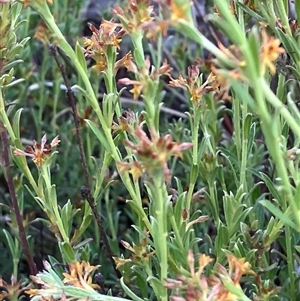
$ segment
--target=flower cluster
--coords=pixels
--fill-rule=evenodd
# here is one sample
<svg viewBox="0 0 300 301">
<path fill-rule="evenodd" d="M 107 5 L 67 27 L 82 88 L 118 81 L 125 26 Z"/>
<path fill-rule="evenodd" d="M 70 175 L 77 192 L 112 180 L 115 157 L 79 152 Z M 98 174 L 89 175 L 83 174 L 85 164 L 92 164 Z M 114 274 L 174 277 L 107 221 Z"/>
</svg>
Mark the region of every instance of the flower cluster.
<svg viewBox="0 0 300 301">
<path fill-rule="evenodd" d="M 61 296 L 62 300 L 74 300 L 76 296 L 76 300 L 86 300 L 89 293 L 91 294 L 95 293 L 95 289 L 98 290 L 100 289 L 99 285 L 92 283 L 92 276 L 94 272 L 98 269 L 98 266 L 91 266 L 89 262 L 82 261 L 84 262 L 69 263 L 67 267 L 68 272 L 63 273 L 64 278 L 62 281 L 60 278 L 55 272 L 51 266 L 48 262 L 43 262 L 46 270 L 37 274 L 36 276 L 31 276 L 31 278 L 35 283 L 40 285 L 40 288 L 36 289 L 30 289 L 25 292 L 34 299 L 43 300 L 57 300 L 52 296 Z M 82 296 L 83 292 L 86 297 Z"/>
<path fill-rule="evenodd" d="M 137 113 L 136 113 L 130 109 L 126 110 L 124 110 L 119 118 L 119 123 L 113 122 L 112 127 L 113 132 L 123 132 L 125 131 L 129 133 L 134 133 L 134 131 L 137 127 L 142 125 L 144 122 L 144 116 Z"/>
<path fill-rule="evenodd" d="M 113 8 L 112 12 L 118 17 L 121 22 L 124 29 L 129 33 L 135 34 L 135 33 L 146 30 L 147 28 L 151 28 L 155 24 L 154 19 L 154 15 L 153 6 L 149 6 L 151 1 L 147 0 L 140 0 L 142 1 L 134 0 L 129 0 L 126 7 L 123 9 L 117 5 Z"/>
<path fill-rule="evenodd" d="M 190 268 L 190 277 L 178 276 L 176 280 L 172 279 L 166 279 L 165 287 L 169 289 L 177 289 L 182 295 L 173 295 L 171 298 L 172 301 L 192 301 L 196 300 L 203 301 L 211 300 L 226 301 L 234 301 L 241 300 L 240 298 L 243 292 L 240 286 L 240 282 L 243 275 L 247 274 L 251 275 L 255 275 L 255 274 L 250 265 L 244 258 L 237 258 L 232 255 L 228 255 L 227 257 L 229 264 L 228 270 L 217 263 L 217 273 L 211 275 L 207 277 L 204 273 L 205 268 L 214 260 L 212 258 L 203 254 L 199 254 L 199 258 L 198 263 L 199 267 L 197 271 L 195 271 L 195 258 L 191 250 L 188 255 L 188 261 Z M 231 292 L 230 286 L 235 288 L 235 292 Z"/>
<path fill-rule="evenodd" d="M 202 83 L 202 77 L 200 74 L 200 62 L 188 67 L 188 73 L 186 79 L 180 74 L 178 75 L 178 79 L 170 78 L 169 85 L 173 87 L 178 87 L 183 89 L 187 91 L 192 102 L 196 107 L 200 104 L 203 96 L 208 93 L 214 92 L 214 98 L 217 100 L 223 99 L 222 100 L 230 101 L 232 99 L 229 95 L 229 82 L 227 78 L 221 74 L 217 68 L 210 62 L 208 67 L 211 69 L 211 72 L 204 83 Z M 234 71 L 231 71 L 232 76 Z"/>
<path fill-rule="evenodd" d="M 131 149 L 137 160 L 129 163 L 123 162 L 119 162 L 118 165 L 121 173 L 127 170 L 132 174 L 135 181 L 145 172 L 152 176 L 155 176 L 157 172 L 162 173 L 164 178 L 167 183 L 170 179 L 170 171 L 168 167 L 167 162 L 171 156 L 176 156 L 182 159 L 183 157 L 181 151 L 191 148 L 194 145 L 191 143 L 182 143 L 174 142 L 172 136 L 168 134 L 167 136 L 159 137 L 154 129 L 151 129 L 150 133 L 151 135 L 151 141 L 141 127 L 138 127 L 134 133 L 137 140 L 137 144 L 133 143 L 129 141 L 125 141 L 125 144 Z"/>
<path fill-rule="evenodd" d="M 67 273 L 63 273 L 64 278 L 63 282 L 68 285 L 81 288 L 88 290 L 98 289 L 100 288 L 97 284 L 93 284 L 92 281 L 92 276 L 91 276 L 98 268 L 98 266 L 91 266 L 89 262 L 82 261 L 84 262 L 69 263 L 68 268 L 69 271 Z"/>
<path fill-rule="evenodd" d="M 150 56 L 146 57 L 144 66 L 139 70 L 133 62 L 127 69 L 135 74 L 136 80 L 132 80 L 129 78 L 123 78 L 118 81 L 121 84 L 126 85 L 131 85 L 134 87 L 130 91 L 133 95 L 133 100 L 137 100 L 141 93 L 146 94 L 151 91 L 151 86 L 152 88 L 151 82 L 158 80 L 161 76 L 165 75 L 169 77 L 171 76 L 170 73 L 173 70 L 165 59 L 162 65 L 159 69 L 155 69 L 155 67 L 151 66 L 151 62 L 149 57 Z"/>
<path fill-rule="evenodd" d="M 274 62 L 278 59 L 279 55 L 285 52 L 285 51 L 281 46 L 280 48 L 281 41 L 278 39 L 273 38 L 275 37 L 269 37 L 265 31 L 262 31 L 262 44 L 260 52 L 260 61 L 262 65 L 261 69 L 261 73 L 264 74 L 265 72 L 266 67 L 268 67 L 272 76 L 276 73 L 276 68 L 274 64 Z"/>
<path fill-rule="evenodd" d="M 217 67 L 213 61 L 209 59 L 204 62 L 200 59 L 196 60 L 195 64 L 188 68 L 188 74 L 185 79 L 180 73 L 177 79 L 171 78 L 169 85 L 175 87 L 179 87 L 187 91 L 193 104 L 197 106 L 205 93 L 214 92 L 214 96 L 216 100 L 222 99 L 229 102 L 231 99 L 229 92 L 230 86 L 230 79 L 246 82 L 250 80 L 245 75 L 247 68 L 247 64 L 241 51 L 237 46 L 233 45 L 226 47 L 219 42 L 218 45 L 220 50 L 229 58 L 232 65 L 230 70 L 224 70 Z M 278 58 L 285 50 L 280 45 L 280 40 L 273 37 L 269 37 L 263 29 L 262 34 L 262 42 L 259 50 L 260 70 L 262 76 L 268 67 L 272 76 L 276 73 L 275 63 Z M 209 68 L 211 72 L 204 83 L 201 82 L 200 67 L 203 63 Z"/>
<path fill-rule="evenodd" d="M 116 267 L 119 268 L 126 263 L 130 262 L 135 263 L 140 263 L 144 261 L 149 261 L 149 258 L 155 254 L 155 251 L 150 251 L 149 253 L 150 247 L 147 242 L 147 238 L 142 238 L 142 239 L 139 245 L 132 244 L 134 245 L 132 247 L 128 242 L 121 240 L 120 244 L 124 245 L 122 246 L 131 252 L 132 254 L 130 258 L 126 259 L 122 257 L 116 258 L 118 257 L 114 257 L 115 263 L 116 263 Z"/>
<path fill-rule="evenodd" d="M 5 281 L 1 278 L 0 279 L 0 300 L 17 300 L 20 298 L 21 300 L 21 295 L 27 290 L 31 287 L 31 284 L 24 286 L 21 281 L 16 281 L 14 277 L 12 275 L 11 279 L 11 283 L 10 284 Z"/>
<path fill-rule="evenodd" d="M 45 134 L 41 139 L 41 143 L 37 143 L 34 139 L 33 142 L 33 146 L 26 146 L 24 151 L 20 149 L 16 148 L 13 152 L 15 156 L 26 156 L 31 157 L 34 162 L 37 166 L 39 169 L 45 161 L 49 158 L 52 152 L 52 148 L 58 145 L 60 141 L 57 136 L 52 140 L 50 144 L 46 144 L 47 138 Z"/>
<path fill-rule="evenodd" d="M 199 102 L 204 94 L 213 91 L 213 89 L 209 84 L 213 81 L 213 77 L 211 73 L 203 84 L 201 84 L 201 80 L 199 67 L 198 65 L 194 65 L 189 67 L 188 68 L 188 74 L 186 78 L 183 77 L 182 74 L 178 74 L 178 79 L 171 78 L 170 82 L 169 80 L 169 85 L 173 87 L 178 87 L 188 91 L 188 92 L 190 96 L 190 100 L 197 106 Z"/>
<path fill-rule="evenodd" d="M 120 29 L 120 24 L 111 21 L 103 20 L 98 30 L 93 24 L 89 23 L 89 27 L 93 35 L 89 38 L 84 38 L 85 57 L 90 58 L 94 60 L 96 64 L 92 68 L 98 72 L 105 71 L 107 68 L 108 60 L 107 55 L 107 51 L 108 47 L 114 47 L 118 50 L 120 47 L 121 39 L 125 32 L 124 30 Z"/>
</svg>

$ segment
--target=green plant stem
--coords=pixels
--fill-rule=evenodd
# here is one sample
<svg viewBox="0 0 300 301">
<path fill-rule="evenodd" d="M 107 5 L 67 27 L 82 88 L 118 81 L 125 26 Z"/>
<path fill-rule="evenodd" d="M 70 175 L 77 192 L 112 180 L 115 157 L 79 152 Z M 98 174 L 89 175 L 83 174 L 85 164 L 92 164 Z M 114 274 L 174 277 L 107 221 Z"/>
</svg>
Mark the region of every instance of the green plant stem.
<svg viewBox="0 0 300 301">
<path fill-rule="evenodd" d="M 267 7 L 267 11 L 266 12 L 268 13 L 268 17 L 270 17 L 269 22 L 272 28 L 275 28 L 276 20 L 276 16 L 274 12 L 274 2 L 269 0 L 265 2 Z"/>
<path fill-rule="evenodd" d="M 46 79 L 47 65 L 47 61 L 45 57 L 42 62 L 42 65 L 40 69 L 40 74 L 39 89 L 38 108 L 39 106 L 38 115 L 34 118 L 38 118 L 37 119 L 36 125 L 37 124 L 36 128 L 37 134 L 37 138 L 40 139 L 42 135 L 42 126 L 43 114 L 47 100 L 46 99 L 47 95 L 45 90 L 45 86 L 44 84 Z"/>
<path fill-rule="evenodd" d="M 245 102 L 242 105 L 242 114 L 243 122 L 242 141 L 242 147 L 241 158 L 240 177 L 240 185 L 244 185 L 243 186 L 244 191 L 247 191 L 247 184 L 246 173 L 248 157 L 248 137 L 246 137 L 245 132 L 246 130 L 244 124 L 247 114 L 248 110 L 247 105 Z"/>
<path fill-rule="evenodd" d="M 214 183 L 214 179 L 210 176 L 208 180 L 209 193 L 210 199 L 211 197 L 212 211 L 213 217 L 216 224 L 216 227 L 218 230 L 221 224 L 221 221 L 219 215 L 219 207 L 218 200 L 216 197 Z"/>
<path fill-rule="evenodd" d="M 20 237 L 19 238 L 15 238 L 15 253 L 13 255 L 13 276 L 16 278 L 14 279 L 18 279 L 18 274 L 19 266 L 20 256 L 15 256 L 17 251 L 19 248 L 19 240 L 21 240 L 21 235 L 19 234 Z M 32 267 L 30 267 L 31 273 L 33 275 L 35 275 L 37 273 L 37 270 L 34 262 L 33 261 L 34 266 L 36 270 L 36 271 L 32 271 Z M 25 251 L 23 247 L 23 252 Z M 16 216 L 16 212 L 14 212 L 15 214 Z M 20 255 L 19 253 L 18 255 Z M 30 264 L 28 265 L 30 266 Z M 33 274 L 34 272 L 35 274 Z M 19 230 L 20 232 L 20 229 Z M 27 243 L 28 245 L 28 242 Z"/>
<path fill-rule="evenodd" d="M 295 279 L 294 262 L 294 258 L 293 254 L 294 252 L 293 237 L 292 232 L 290 226 L 286 225 L 285 228 L 285 234 L 286 248 L 287 256 L 288 272 L 290 280 L 289 283 L 289 292 L 290 300 L 292 301 L 296 301 L 295 288 Z"/>
<path fill-rule="evenodd" d="M 238 17 L 238 22 L 241 27 L 243 32 L 245 32 L 245 27 L 244 12 L 241 7 L 238 7 L 237 11 Z M 238 0 L 238 2 L 243 3 L 243 0 Z"/>
<path fill-rule="evenodd" d="M 163 176 L 153 177 L 153 187 L 152 196 L 155 203 L 155 216 L 157 221 L 158 233 L 154 237 L 156 247 L 159 252 L 158 256 L 160 265 L 160 280 L 162 284 L 167 277 L 168 269 L 168 260 L 167 241 L 167 237 L 166 218 L 167 214 L 166 201 L 167 194 L 165 185 L 163 180 Z M 164 288 L 164 295 L 159 297 L 161 301 L 167 301 L 167 292 Z"/>
<path fill-rule="evenodd" d="M 162 60 L 162 54 L 163 50 L 162 41 L 162 35 L 163 34 L 159 33 L 156 41 L 157 45 L 157 54 L 156 69 L 158 70 L 160 67 Z"/>
<path fill-rule="evenodd" d="M 100 173 L 97 177 L 97 180 L 95 189 L 93 194 L 93 198 L 97 201 L 95 202 L 98 203 L 97 200 L 100 194 L 100 192 L 103 187 L 102 188 L 103 183 L 110 160 L 111 161 L 110 157 L 111 158 L 110 154 L 106 151 L 105 150 L 103 162 L 101 168 Z"/>
<path fill-rule="evenodd" d="M 281 108 L 280 112 L 285 112 L 285 119 L 289 124 L 293 124 L 295 120 L 289 116 L 286 116 L 290 114 L 287 110 L 282 109 L 282 105 L 277 104 L 279 101 L 266 87 L 265 79 L 261 78 L 253 82 L 253 86 L 260 113 L 262 131 L 264 135 L 267 147 L 276 165 L 277 172 L 281 179 L 282 183 L 284 196 L 283 195 L 284 204 L 280 205 L 286 210 L 290 204 L 293 212 L 293 216 L 296 221 L 297 228 L 300 229 L 300 219 L 298 207 L 293 197 L 291 186 L 287 170 L 285 166 L 284 159 L 279 147 L 279 139 L 280 135 L 278 132 L 274 132 L 276 128 L 273 124 L 269 111 L 267 111 L 263 93 L 265 94 L 267 100 L 273 99 L 275 103 L 272 103 L 276 109 Z M 295 279 L 293 261 L 294 263 L 291 242 L 291 234 L 290 227 L 286 224 L 286 244 L 287 252 L 288 272 L 290 280 L 289 290 L 291 299 L 291 301 L 295 301 Z"/>
<path fill-rule="evenodd" d="M 8 118 L 5 111 L 5 108 L 3 96 L 1 89 L 0 90 L 0 117 L 7 131 L 8 131 L 9 137 L 14 145 L 15 145 L 17 138 L 15 134 Z M 38 194 L 39 190 L 37 185 L 29 169 L 25 158 L 23 158 L 24 164 L 23 163 L 21 169 L 23 173 L 28 180 L 35 192 Z"/>
<path fill-rule="evenodd" d="M 277 110 L 278 110 L 281 115 L 288 124 L 294 133 L 295 135 L 299 135 L 300 131 L 300 126 L 293 116 L 291 114 L 287 108 L 276 96 L 269 87 L 264 79 L 265 78 L 260 78 L 259 81 L 258 85 L 260 85 L 260 89 L 262 89 L 267 101 Z M 268 117 L 270 115 L 269 114 L 266 106 L 263 106 L 264 111 L 261 113 L 267 113 Z"/>
<path fill-rule="evenodd" d="M 83 170 L 86 184 L 82 190 L 82 197 L 87 200 L 90 206 L 92 212 L 97 223 L 107 254 L 107 255 L 111 262 L 117 277 L 121 279 L 121 273 L 116 269 L 116 265 L 113 259 L 113 255 L 108 241 L 107 235 L 102 223 L 101 218 L 96 206 L 95 201 L 92 195 L 87 163 L 86 156 L 84 150 L 82 138 L 80 130 L 80 126 L 76 106 L 75 99 L 73 94 L 66 74 L 64 69 L 62 65 L 59 61 L 56 54 L 55 48 L 49 47 L 59 68 L 63 77 L 65 84 L 67 88 L 67 97 L 72 109 L 78 142 Z"/>
<path fill-rule="evenodd" d="M 235 97 L 233 101 L 233 114 L 234 134 L 234 139 L 236 147 L 237 153 L 237 157 L 240 162 L 241 159 L 242 150 L 241 131 L 241 116 L 240 109 L 241 105 L 240 101 L 238 97 Z"/>
<path fill-rule="evenodd" d="M 62 238 L 64 242 L 70 243 L 69 242 L 69 238 L 65 231 L 64 227 L 58 208 L 59 208 L 57 202 L 56 194 L 54 195 L 53 196 L 52 190 L 53 188 L 51 184 L 50 168 L 49 165 L 43 164 L 42 165 L 40 169 L 41 175 L 43 177 L 45 185 L 45 199 L 47 203 L 52 209 L 53 213 L 55 217 L 55 222 L 56 222 Z"/>
<path fill-rule="evenodd" d="M 293 37 L 289 23 L 289 20 L 287 12 L 287 7 L 288 3 L 282 3 L 285 1 L 274 1 L 279 17 L 279 19 L 281 23 L 285 33 L 290 37 L 292 38 Z M 267 1 L 270 2 L 272 1 Z"/>
<path fill-rule="evenodd" d="M 3 123 L 0 121 L 0 133 L 3 150 L 2 148 L 2 152 L 1 161 L 3 165 L 3 169 L 5 177 L 8 187 L 12 203 L 13 211 L 17 222 L 18 228 L 18 233 L 22 248 L 27 260 L 29 267 L 31 275 L 36 275 L 38 272 L 32 256 L 30 251 L 25 231 L 23 224 L 22 215 L 20 211 L 18 203 L 14 186 L 13 179 L 9 171 L 10 162 L 9 157 L 9 148 L 7 135 L 6 130 Z M 18 275 L 17 274 L 16 268 L 19 266 L 14 262 L 14 275 Z M 1 96 L 1 89 L 0 94 Z"/>
<path fill-rule="evenodd" d="M 233 64 L 231 60 L 217 47 L 211 42 L 202 34 L 201 34 L 199 30 L 195 28 L 194 24 L 192 24 L 189 22 L 183 19 L 179 19 L 174 26 L 177 31 L 181 33 L 185 36 L 190 38 L 203 47 L 208 50 L 220 60 L 220 61 L 228 66 L 233 66 Z"/>
<path fill-rule="evenodd" d="M 52 109 L 53 114 L 51 115 L 53 115 L 51 123 L 52 127 L 52 132 L 55 133 L 57 128 L 56 121 L 58 119 L 56 119 L 58 103 L 60 96 L 60 79 L 55 79 L 54 82 L 54 89 L 53 106 L 53 111 Z"/>
<path fill-rule="evenodd" d="M 192 116 L 190 116 L 191 120 L 192 134 L 192 140 L 193 146 L 192 153 L 193 167 L 196 167 L 195 168 L 199 166 L 198 157 L 199 159 L 199 153 L 198 155 L 199 149 L 199 132 L 200 124 L 201 110 L 197 107 L 193 106 L 193 110 L 194 120 L 192 120 Z M 189 187 L 186 200 L 186 208 L 189 212 L 190 210 L 192 198 L 196 181 L 197 181 L 198 175 L 194 175 L 191 171 L 190 176 Z"/>
</svg>

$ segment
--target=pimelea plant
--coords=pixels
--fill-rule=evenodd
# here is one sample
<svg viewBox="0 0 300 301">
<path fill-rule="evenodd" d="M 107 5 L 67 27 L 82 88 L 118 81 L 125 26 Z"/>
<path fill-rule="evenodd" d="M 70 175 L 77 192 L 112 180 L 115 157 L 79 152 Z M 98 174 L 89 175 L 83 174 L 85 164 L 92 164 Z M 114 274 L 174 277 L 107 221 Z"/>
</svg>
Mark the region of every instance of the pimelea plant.
<svg viewBox="0 0 300 301">
<path fill-rule="evenodd" d="M 195 13 L 199 5 L 185 0 L 154 1 L 132 0 L 113 6 L 113 20 L 104 20 L 98 25 L 88 24 L 92 35 L 77 41 L 73 49 L 58 23 L 59 4 L 49 0 L 0 1 L 1 19 L 0 66 L 0 125 L 2 146 L 1 163 L 11 201 L 11 207 L 2 205 L 9 213 L 10 231 L 3 230 L 14 263 L 11 284 L 1 279 L 1 298 L 17 300 L 24 291 L 33 300 L 169 300 L 179 301 L 206 300 L 299 300 L 298 278 L 300 225 L 299 212 L 299 152 L 300 114 L 297 106 L 299 89 L 299 32 L 300 4 L 286 1 L 237 1 L 215 0 L 211 15 L 201 20 L 214 38 L 214 43 L 197 27 Z M 51 40 L 49 51 L 55 64 L 52 114 L 56 115 L 47 126 L 47 99 L 42 97 L 46 87 L 41 87 L 38 102 L 38 114 L 34 114 L 36 137 L 24 137 L 22 109 L 26 107 L 24 102 L 15 103 L 7 98 L 11 89 L 24 83 L 14 77 L 15 67 L 28 39 L 21 35 L 19 19 L 24 9 L 36 12 L 41 19 L 35 37 L 45 43 Z M 25 194 L 41 208 L 42 220 L 58 247 L 58 253 L 47 255 L 39 272 L 34 259 L 33 241 L 28 236 L 30 223 L 25 217 Z M 198 57 L 188 66 L 173 59 L 172 52 L 164 52 L 164 45 L 172 27 L 179 35 L 178 39 L 188 38 L 189 45 L 197 45 L 210 53 L 206 58 Z M 177 93 L 185 100 L 185 119 L 171 121 L 163 117 L 163 102 Z M 66 90 L 66 101 L 73 116 L 74 126 L 68 127 L 68 117 L 59 129 L 57 118 L 66 112 L 59 103 L 59 88 L 62 82 Z M 73 199 L 65 201 L 60 192 L 63 178 L 76 187 L 83 173 L 78 203 Z M 32 282 L 30 288 L 18 282 L 21 250 L 25 255 L 29 268 L 26 278 Z M 124 109 L 124 95 L 135 103 L 142 104 L 144 110 Z M 122 39 L 130 38 L 132 49 L 122 52 Z M 80 157 L 78 164 L 71 164 L 72 155 L 78 150 Z M 121 223 L 124 216 L 130 218 L 130 226 Z M 48 144 L 45 129 L 50 131 L 52 140 Z M 43 79 L 47 76 L 46 67 L 41 68 Z M 99 100 L 99 84 L 105 91 Z M 116 200 L 126 201 L 125 210 Z M 69 64 L 74 72 L 68 74 Z M 225 134 L 224 125 L 230 128 Z M 76 133 L 78 148 L 74 143 Z M 9 168 L 13 161 L 16 168 Z"/>
</svg>

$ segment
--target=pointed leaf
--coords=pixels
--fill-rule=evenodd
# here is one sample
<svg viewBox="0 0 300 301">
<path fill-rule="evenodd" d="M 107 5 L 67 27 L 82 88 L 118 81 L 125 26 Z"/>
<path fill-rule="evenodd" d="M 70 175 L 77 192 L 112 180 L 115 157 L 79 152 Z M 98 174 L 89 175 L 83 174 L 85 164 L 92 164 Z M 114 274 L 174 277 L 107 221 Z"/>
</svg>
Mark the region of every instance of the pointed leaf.
<svg viewBox="0 0 300 301">
<path fill-rule="evenodd" d="M 284 224 L 288 225 L 294 229 L 298 230 L 296 225 L 288 216 L 272 203 L 271 202 L 266 200 L 263 200 L 259 202 L 265 207 L 276 217 L 281 220 Z"/>
<path fill-rule="evenodd" d="M 88 125 L 99 140 L 100 143 L 106 150 L 107 151 L 111 153 L 111 151 L 108 143 L 104 135 L 100 129 L 96 127 L 96 125 L 91 121 L 87 119 L 85 119 L 85 121 Z"/>
</svg>

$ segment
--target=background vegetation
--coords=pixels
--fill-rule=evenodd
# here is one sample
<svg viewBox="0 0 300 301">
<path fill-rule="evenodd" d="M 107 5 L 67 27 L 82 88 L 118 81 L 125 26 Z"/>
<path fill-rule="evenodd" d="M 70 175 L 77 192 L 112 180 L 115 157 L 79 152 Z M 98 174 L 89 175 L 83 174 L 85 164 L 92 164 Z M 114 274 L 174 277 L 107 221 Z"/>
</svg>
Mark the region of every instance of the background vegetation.
<svg viewBox="0 0 300 301">
<path fill-rule="evenodd" d="M 34 300 L 103 300 L 128 298 L 134 300 L 298 300 L 300 296 L 299 283 L 300 194 L 299 155 L 300 114 L 298 109 L 300 55 L 299 38 L 300 2 L 278 1 L 236 1 L 219 0 L 203 5 L 201 1 L 190 5 L 189 1 L 125 1 L 100 11 L 104 20 L 94 18 L 95 8 L 79 1 L 0 0 L 0 87 L 1 181 L 0 252 L 1 300 L 16 300 L 25 296 Z"/>
</svg>

